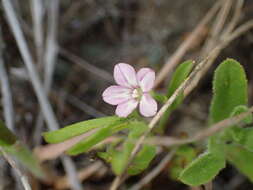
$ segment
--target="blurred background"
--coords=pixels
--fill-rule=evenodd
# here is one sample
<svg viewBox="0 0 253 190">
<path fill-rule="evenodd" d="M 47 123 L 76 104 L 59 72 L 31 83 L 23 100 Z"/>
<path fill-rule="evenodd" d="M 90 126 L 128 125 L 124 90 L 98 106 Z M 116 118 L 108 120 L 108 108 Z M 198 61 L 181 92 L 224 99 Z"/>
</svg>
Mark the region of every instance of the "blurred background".
<svg viewBox="0 0 253 190">
<path fill-rule="evenodd" d="M 114 114 L 114 107 L 103 102 L 101 96 L 104 89 L 114 83 L 112 75 L 114 65 L 120 62 L 125 62 L 134 66 L 137 70 L 142 67 L 150 67 L 154 69 L 158 76 L 165 65 L 173 62 L 171 58 L 182 44 L 191 37 L 192 33 L 218 0 L 104 0 L 1 0 L 0 7 L 1 32 L 0 45 L 2 87 L 1 120 L 9 121 L 8 125 L 19 138 L 23 142 L 33 150 L 45 144 L 41 136 L 42 132 L 52 130 L 79 121 Z M 252 84 L 253 74 L 253 30 L 249 29 L 233 41 L 219 53 L 197 87 L 186 99 L 183 105 L 174 113 L 168 121 L 164 135 L 189 135 L 193 134 L 206 124 L 212 89 L 211 82 L 214 70 L 219 63 L 227 57 L 237 59 L 245 68 L 249 82 L 250 105 L 252 104 L 253 88 Z M 52 177 L 52 182 L 44 182 L 30 176 L 32 184 L 32 189 L 74 189 L 97 190 L 108 189 L 114 177 L 108 165 L 100 161 L 94 152 L 66 159 L 62 164 L 61 159 L 57 158 L 43 163 Z M 173 65 L 188 59 L 199 61 L 206 57 L 210 51 L 220 42 L 220 38 L 231 21 L 238 7 L 242 3 L 240 15 L 234 29 L 253 18 L 253 0 L 220 0 L 220 4 L 218 9 L 201 28 L 187 49 Z M 229 164 L 215 180 L 213 185 L 215 190 L 248 190 L 253 188 L 252 184 Z M 192 189 L 170 178 L 169 170 L 171 163 L 169 162 L 158 175 L 141 189 L 164 190 L 162 189 L 181 190 Z M 4 159 L 0 157 L 0 189 L 5 190 L 22 189 L 18 178 Z M 129 178 L 121 188 L 126 189 L 136 183 L 160 162 L 167 149 L 162 149 L 150 166 L 143 174 Z M 10 109 L 12 116 L 9 120 L 4 112 L 6 108 L 3 85 L 6 78 L 10 88 L 9 95 L 13 103 Z M 159 92 L 164 92 L 174 66 L 156 87 Z M 41 106 L 45 100 L 49 102 L 54 114 L 50 116 L 43 116 L 48 108 Z M 65 177 L 66 166 L 73 178 L 79 172 L 79 180 L 72 179 L 69 183 Z M 42 91 L 48 98 L 38 98 Z M 22 33 L 24 38 L 13 32 Z M 223 19 L 218 29 L 217 23 Z M 17 22 L 13 22 L 11 18 L 16 18 Z M 35 83 L 39 80 L 40 86 Z M 21 45 L 26 44 L 27 48 Z"/>
</svg>

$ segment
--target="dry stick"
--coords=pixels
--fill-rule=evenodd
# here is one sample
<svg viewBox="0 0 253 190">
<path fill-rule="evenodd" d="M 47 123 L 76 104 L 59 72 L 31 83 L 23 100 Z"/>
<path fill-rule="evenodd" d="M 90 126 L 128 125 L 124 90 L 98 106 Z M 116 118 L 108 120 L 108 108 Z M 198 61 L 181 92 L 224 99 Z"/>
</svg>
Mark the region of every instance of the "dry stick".
<svg viewBox="0 0 253 190">
<path fill-rule="evenodd" d="M 54 113 L 49 103 L 42 85 L 38 76 L 39 76 L 37 71 L 33 64 L 33 62 L 32 57 L 30 53 L 22 31 L 11 3 L 11 1 L 7 0 L 2 0 L 2 3 L 4 11 L 6 15 L 7 21 L 13 33 L 25 64 L 30 78 L 36 94 L 38 98 L 42 111 L 49 128 L 52 130 L 57 130 L 59 127 Z M 64 165 L 67 172 L 70 176 L 72 182 L 76 181 L 75 175 L 75 170 L 71 161 L 68 157 L 64 157 L 63 162 Z M 78 189 L 82 189 L 80 188 L 75 188 Z M 77 184 L 77 182 L 74 183 Z"/>
<path fill-rule="evenodd" d="M 138 190 L 142 188 L 142 187 L 148 183 L 158 175 L 168 163 L 172 158 L 174 155 L 176 151 L 176 149 L 174 149 L 170 151 L 162 160 L 159 164 L 158 166 L 157 166 L 149 173 L 136 184 L 132 186 L 129 190 Z"/>
<path fill-rule="evenodd" d="M 168 147 L 175 146 L 192 143 L 198 141 L 203 140 L 208 137 L 213 135 L 227 128 L 236 124 L 252 112 L 253 107 L 249 109 L 249 111 L 233 117 L 221 121 L 199 132 L 192 137 L 190 137 L 186 139 L 177 138 L 173 137 L 151 137 L 144 141 L 144 143 L 149 144 L 160 146 L 164 146 Z M 35 151 L 36 154 L 38 158 L 42 161 L 53 159 L 57 157 L 69 148 L 84 138 L 95 132 L 91 131 L 86 134 L 86 133 L 57 144 L 46 145 L 41 147 L 38 147 Z M 115 137 L 115 136 L 107 139 L 100 144 L 102 144 L 109 143 L 115 141 L 122 137 Z M 133 141 L 134 144 L 137 141 Z"/>
<path fill-rule="evenodd" d="M 55 66 L 56 61 L 58 52 L 57 37 L 58 20 L 59 12 L 59 0 L 55 0 L 50 2 L 48 9 L 49 10 L 48 15 L 48 31 L 45 54 L 45 66 L 44 71 L 45 69 L 44 82 L 44 87 L 47 95 L 51 87 L 53 78 L 53 73 Z M 65 166 L 68 177 L 69 182 L 72 188 L 76 190 L 81 190 L 83 189 L 81 184 L 79 181 L 77 176 L 77 172 L 74 164 L 70 158 L 66 156 L 62 156 L 61 159 Z M 42 113 L 41 116 L 43 116 Z"/>
<path fill-rule="evenodd" d="M 190 87 L 190 91 L 187 89 L 189 93 L 195 86 L 203 75 L 199 76 L 198 75 L 205 67 L 205 63 L 217 56 L 218 53 L 228 44 L 233 40 L 248 30 L 253 27 L 253 20 L 249 21 L 242 26 L 237 29 L 233 34 L 225 39 L 223 39 L 223 42 L 211 51 L 208 57 L 202 61 L 197 65 L 189 76 L 179 87 L 163 106 L 154 117 L 149 124 L 149 130 L 145 132 L 146 133 L 142 136 L 140 138 L 136 143 L 131 155 L 129 159 L 128 165 L 130 164 L 135 156 L 139 150 L 141 146 L 141 145 L 149 132 L 153 129 L 155 125 L 159 120 L 164 113 L 168 108 L 174 101 L 182 91 L 186 90 L 187 87 Z M 112 190 L 116 190 L 121 182 L 122 175 L 116 177 L 112 184 L 111 189 Z M 192 82 L 195 85 L 191 85 Z M 126 170 L 127 166 L 125 169 Z"/>
<path fill-rule="evenodd" d="M 43 1 L 39 0 L 32 0 L 31 3 L 32 16 L 33 24 L 34 39 L 36 48 L 37 60 L 38 67 L 41 67 L 43 62 L 43 10 Z"/>
<path fill-rule="evenodd" d="M 244 0 L 237 0 L 237 4 L 236 5 L 234 14 L 230 22 L 225 30 L 224 29 L 223 35 L 226 35 L 232 32 L 240 19 L 243 5 L 244 4 Z"/>
<path fill-rule="evenodd" d="M 30 184 L 29 184 L 26 176 L 22 174 L 22 173 L 18 168 L 14 160 L 6 154 L 6 153 L 1 147 L 0 150 L 2 152 L 3 156 L 6 160 L 11 166 L 15 171 L 17 175 L 18 175 L 25 190 L 32 190 Z"/>
<path fill-rule="evenodd" d="M 100 170 L 105 168 L 102 162 L 101 161 L 97 161 L 84 168 L 78 172 L 78 179 L 81 181 L 83 181 L 88 178 L 96 172 L 98 172 Z M 58 179 L 57 180 L 55 184 L 55 188 L 58 189 L 65 189 L 69 188 L 70 185 L 66 177 L 67 176 L 64 176 Z"/>
<path fill-rule="evenodd" d="M 95 118 L 100 117 L 104 117 L 107 116 L 103 113 L 97 110 L 91 106 L 82 101 L 76 97 L 71 95 L 67 95 L 66 100 L 68 102 L 79 109 L 91 116 L 95 117 Z"/>
<path fill-rule="evenodd" d="M 220 13 L 220 18 L 216 21 L 216 25 L 214 25 L 213 29 L 213 33 L 217 34 L 212 36 L 214 37 L 209 39 L 203 49 L 200 57 L 205 57 L 211 49 L 215 47 L 215 46 L 219 41 L 220 40 L 222 41 L 223 39 L 228 37 L 231 33 L 229 32 L 233 30 L 235 25 L 237 24 L 240 11 L 237 10 L 243 5 L 239 3 L 236 4 L 236 9 L 231 21 L 230 23 L 229 21 L 228 27 L 222 31 L 221 30 L 222 26 L 223 26 L 226 19 L 228 12 L 228 10 L 229 8 L 230 10 L 232 1 L 230 0 L 228 1 L 223 1 L 225 2 L 224 6 L 224 10 L 223 8 Z M 217 52 L 215 56 L 213 56 L 213 58 L 208 61 L 200 73 L 197 74 L 196 78 L 198 78 L 198 80 L 196 80 L 189 86 L 193 86 L 193 88 L 191 88 L 189 87 L 185 90 L 184 95 L 187 96 L 190 92 L 198 83 L 199 79 L 206 73 L 214 61 L 218 56 L 220 52 Z M 220 35 L 218 34 L 223 33 Z M 226 46 L 225 44 L 224 48 Z M 227 45 L 229 44 L 228 42 Z"/>
<path fill-rule="evenodd" d="M 53 0 L 55 1 L 51 1 L 48 7 L 48 23 L 47 30 L 48 28 L 47 34 L 45 52 L 43 60 L 44 72 L 44 90 L 47 95 L 49 91 L 51 86 L 54 68 L 58 51 L 56 39 L 57 37 L 57 30 L 58 24 L 57 26 L 59 10 L 59 1 L 57 0 Z M 36 120 L 36 126 L 34 134 L 35 145 L 36 143 L 37 145 L 41 143 L 41 133 L 43 125 L 43 115 L 41 111 L 40 111 Z"/>
<path fill-rule="evenodd" d="M 191 143 L 202 140 L 228 128 L 238 123 L 253 112 L 253 105 L 248 111 L 230 118 L 223 120 L 199 132 L 192 137 L 190 137 L 186 139 L 182 139 L 170 137 L 162 137 L 151 139 L 148 140 L 147 143 L 159 145 L 169 147 L 173 146 L 177 146 Z"/>
<path fill-rule="evenodd" d="M 219 38 L 221 32 L 224 26 L 226 20 L 231 9 L 232 5 L 232 0 L 223 0 L 224 3 L 214 23 L 210 33 L 211 36 L 210 37 L 206 42 L 203 48 L 202 49 L 201 55 L 200 57 L 201 59 L 205 57 L 208 53 L 216 44 Z"/>
<path fill-rule="evenodd" d="M 199 36 L 203 30 L 203 29 L 206 25 L 213 17 L 219 8 L 221 3 L 220 1 L 217 1 L 213 7 L 212 7 L 190 35 L 177 49 L 174 53 L 166 62 L 159 73 L 158 73 L 155 84 L 155 87 L 159 86 L 160 83 L 166 78 L 167 78 L 169 71 L 170 73 L 173 69 L 179 62 L 185 53 L 190 49 L 193 42 L 196 41 Z"/>
<path fill-rule="evenodd" d="M 75 63 L 84 69 L 97 76 L 101 78 L 110 83 L 112 83 L 114 81 L 112 75 L 108 72 L 97 67 L 89 63 L 85 60 L 77 56 L 63 48 L 60 48 L 59 52 L 62 56 L 66 57 L 66 58 L 74 63 Z"/>
<path fill-rule="evenodd" d="M 249 20 L 251 21 L 248 21 L 239 27 L 228 37 L 225 38 L 227 39 L 221 39 L 225 41 L 222 46 L 223 46 L 223 48 L 227 46 L 232 41 L 237 38 L 241 35 L 246 32 L 252 28 L 253 28 L 253 20 Z M 211 65 L 213 61 L 209 60 L 210 61 L 206 64 L 204 69 L 196 75 L 196 80 L 192 81 L 192 83 L 185 89 L 184 94 L 185 97 L 196 87 L 200 79 L 206 72 Z M 217 54 L 213 56 L 212 59 L 216 58 L 217 57 L 219 52 L 222 48 L 220 50 L 215 53 Z"/>
<path fill-rule="evenodd" d="M 4 64 L 3 55 L 4 45 L 5 47 L 2 37 L 2 32 L 0 27 L 0 79 L 1 83 L 2 99 L 3 109 L 6 126 L 12 131 L 14 131 L 14 115 L 13 106 L 12 95 L 10 87 L 9 80 L 6 69 Z"/>
<path fill-rule="evenodd" d="M 45 59 L 45 63 L 44 61 L 45 66 L 44 85 L 44 87 L 47 94 L 51 86 L 53 73 L 55 66 L 57 56 L 58 52 L 57 37 L 58 19 L 59 13 L 59 0 L 53 0 L 55 1 L 51 1 L 48 8 L 48 29 L 46 42 Z"/>
</svg>

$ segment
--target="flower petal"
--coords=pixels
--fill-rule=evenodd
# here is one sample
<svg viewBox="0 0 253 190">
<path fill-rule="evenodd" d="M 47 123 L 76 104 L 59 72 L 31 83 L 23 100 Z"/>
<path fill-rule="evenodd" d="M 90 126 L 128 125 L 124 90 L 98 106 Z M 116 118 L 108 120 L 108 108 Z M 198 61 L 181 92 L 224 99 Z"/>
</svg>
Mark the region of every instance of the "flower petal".
<svg viewBox="0 0 253 190">
<path fill-rule="evenodd" d="M 102 95 L 103 99 L 106 103 L 108 103 L 112 105 L 117 105 L 128 100 L 132 98 L 131 94 L 133 90 L 125 87 L 113 85 L 114 86 L 111 86 L 106 89 L 105 90 Z"/>
<path fill-rule="evenodd" d="M 150 117 L 155 115 L 157 111 L 157 102 L 147 93 L 145 93 L 142 97 L 140 102 L 140 106 L 139 109 L 141 114 L 146 117 Z"/>
<path fill-rule="evenodd" d="M 137 87 L 138 83 L 137 85 L 136 73 L 135 70 L 131 65 L 123 63 L 118 63 L 120 64 L 115 65 L 114 70 L 114 78 L 117 84 L 126 87 Z"/>
<path fill-rule="evenodd" d="M 134 99 L 131 99 L 127 101 L 118 105 L 116 109 L 116 115 L 118 115 L 120 117 L 126 117 L 137 107 L 138 103 L 138 101 Z"/>
<path fill-rule="evenodd" d="M 155 73 L 152 69 L 148 68 L 143 68 L 138 71 L 137 76 L 138 82 L 143 92 L 147 92 L 151 90 L 153 88 L 155 80 Z"/>
</svg>

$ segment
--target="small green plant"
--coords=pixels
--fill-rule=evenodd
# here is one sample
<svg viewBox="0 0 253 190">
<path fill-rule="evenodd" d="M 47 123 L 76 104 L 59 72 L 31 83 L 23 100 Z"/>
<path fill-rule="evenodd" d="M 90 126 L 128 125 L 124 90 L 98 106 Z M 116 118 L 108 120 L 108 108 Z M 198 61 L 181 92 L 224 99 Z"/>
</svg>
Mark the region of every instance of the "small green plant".
<svg viewBox="0 0 253 190">
<path fill-rule="evenodd" d="M 110 104 L 117 106 L 116 111 L 116 116 L 111 116 L 80 122 L 55 131 L 43 133 L 43 136 L 48 143 L 59 143 L 86 133 L 90 134 L 85 138 L 66 150 L 66 154 L 75 155 L 88 151 L 95 147 L 98 149 L 98 156 L 110 163 L 114 173 L 119 176 L 127 172 L 130 175 L 135 175 L 140 173 L 148 167 L 156 155 L 157 146 L 149 144 L 148 140 L 144 142 L 142 147 L 138 151 L 134 153 L 136 146 L 136 142 L 143 137 L 150 137 L 154 136 L 155 132 L 163 133 L 167 121 L 171 113 L 182 104 L 184 97 L 183 91 L 176 91 L 188 78 L 194 68 L 193 61 L 186 61 L 179 66 L 174 73 L 165 94 L 159 94 L 152 90 L 154 85 L 155 75 L 154 71 L 148 68 L 144 68 L 135 73 L 134 68 L 127 64 L 120 63 L 115 66 L 114 73 L 114 77 L 117 84 L 109 87 L 104 91 L 103 96 L 104 101 Z M 207 183 L 215 177 L 225 167 L 227 161 L 235 166 L 241 172 L 253 181 L 253 167 L 251 163 L 253 156 L 253 131 L 251 127 L 244 128 L 243 125 L 248 125 L 252 123 L 252 115 L 242 118 L 241 122 L 209 137 L 207 140 L 206 150 L 201 153 L 193 147 L 186 145 L 179 146 L 177 151 L 170 167 L 170 176 L 174 179 L 180 180 L 184 183 L 192 186 L 196 186 Z M 227 59 L 219 65 L 215 72 L 213 82 L 213 97 L 210 106 L 210 113 L 207 122 L 210 126 L 226 119 L 248 111 L 247 81 L 243 67 L 236 61 L 232 59 Z M 161 111 L 162 115 L 156 114 L 158 109 L 158 102 L 165 105 L 175 93 L 178 93 L 172 104 Z M 156 131 L 152 132 L 152 128 L 145 117 L 154 117 L 160 121 L 155 123 Z M 115 140 L 107 145 L 102 142 L 113 135 L 121 133 Z M 139 106 L 139 112 L 134 110 Z"/>
<path fill-rule="evenodd" d="M 246 169 L 247 167 L 251 167 L 250 161 L 253 157 L 253 153 L 247 150 L 249 143 L 248 139 L 253 138 L 243 134 L 243 131 L 248 130 L 240 127 L 241 126 L 232 126 L 231 128 L 209 138 L 206 152 L 202 154 L 185 168 L 180 175 L 179 179 L 186 184 L 194 186 L 204 184 L 213 179 L 219 172 L 219 171 L 225 167 L 226 160 L 235 165 L 238 169 L 252 180 L 253 174 L 252 170 Z M 248 98 L 247 93 L 247 82 L 244 70 L 240 64 L 234 60 L 230 59 L 227 59 L 216 69 L 213 81 L 213 96 L 210 108 L 210 124 L 213 124 L 236 114 L 247 111 Z M 245 118 L 242 122 L 247 123 L 251 123 L 251 115 L 249 118 Z M 244 163 L 240 160 L 247 161 L 249 161 Z"/>
</svg>

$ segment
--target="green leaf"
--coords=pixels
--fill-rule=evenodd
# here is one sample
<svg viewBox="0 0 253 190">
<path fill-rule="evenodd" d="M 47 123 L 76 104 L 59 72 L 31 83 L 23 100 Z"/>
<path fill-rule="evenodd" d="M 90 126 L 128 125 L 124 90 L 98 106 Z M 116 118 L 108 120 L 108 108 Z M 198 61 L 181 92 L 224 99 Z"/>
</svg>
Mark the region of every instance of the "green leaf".
<svg viewBox="0 0 253 190">
<path fill-rule="evenodd" d="M 69 149 L 67 151 L 68 154 L 72 155 L 76 155 L 87 151 L 95 145 L 102 141 L 108 137 L 119 131 L 129 127 L 128 122 L 126 121 L 119 120 L 112 124 L 99 129 L 91 135 L 73 146 Z"/>
<path fill-rule="evenodd" d="M 156 147 L 154 146 L 148 145 L 144 145 L 143 147 L 134 159 L 132 163 L 129 167 L 128 170 L 128 174 L 131 175 L 136 175 L 143 171 L 144 170 L 148 167 L 151 161 L 152 161 L 156 154 Z"/>
<path fill-rule="evenodd" d="M 211 123 L 215 123 L 224 119 L 228 118 L 236 106 L 243 105 L 247 105 L 248 100 L 247 99 L 247 82 L 245 73 L 243 67 L 236 61 L 232 59 L 228 59 L 222 62 L 216 70 L 213 82 L 213 88 L 214 94 L 211 105 L 210 114 Z"/>
<path fill-rule="evenodd" d="M 238 105 L 240 106 L 235 107 L 231 114 L 230 113 L 231 117 L 232 117 L 240 114 L 244 112 L 248 112 L 249 111 L 248 107 L 243 105 Z M 251 114 L 247 116 L 242 120 L 245 124 L 249 124 L 252 123 L 253 119 L 252 114 Z"/>
<path fill-rule="evenodd" d="M 153 98 L 157 101 L 161 103 L 166 103 L 167 99 L 168 100 L 167 96 L 163 95 L 164 94 L 157 93 L 153 91 L 152 90 L 151 94 Z"/>
<path fill-rule="evenodd" d="M 242 128 L 238 126 L 234 126 L 227 130 L 228 135 L 231 136 L 234 141 L 240 144 L 245 148 L 250 151 L 253 151 L 253 128 Z M 245 106 L 237 106 L 234 110 L 231 115 L 231 117 L 248 111 L 248 108 Z M 252 123 L 253 119 L 252 118 L 252 114 L 250 114 L 241 121 L 245 123 L 245 124 L 249 124 Z"/>
<path fill-rule="evenodd" d="M 232 144 L 230 144 L 226 146 L 225 150 L 228 161 L 232 164 L 242 173 L 249 178 L 252 183 L 253 181 L 253 166 L 252 162 L 253 158 L 253 152 L 251 152 L 247 150 L 242 147 Z"/>
<path fill-rule="evenodd" d="M 192 162 L 197 156 L 197 150 L 194 148 L 188 145 L 181 145 L 177 150 L 174 157 L 171 162 L 169 170 L 169 174 L 172 179 L 177 180 L 180 174 L 186 166 Z"/>
<path fill-rule="evenodd" d="M 208 182 L 214 178 L 218 173 L 220 169 L 225 167 L 225 160 L 220 158 L 221 157 L 209 152 L 208 152 L 201 155 L 191 163 L 188 167 L 184 169 L 179 178 L 182 182 L 188 185 L 192 186 L 196 186 L 207 183 Z"/>
<path fill-rule="evenodd" d="M 15 144 L 16 140 L 17 140 L 15 136 L 4 124 L 0 119 L 0 146 L 9 146 Z"/>
<path fill-rule="evenodd" d="M 241 129 L 241 139 L 239 141 L 240 144 L 243 145 L 244 148 L 252 152 L 253 152 L 253 127 L 249 128 Z"/>
<path fill-rule="evenodd" d="M 148 129 L 148 127 L 145 123 L 138 121 L 134 121 L 129 123 L 129 127 L 130 131 L 127 139 L 124 143 L 123 146 L 123 150 L 121 151 L 115 151 L 112 153 L 112 157 L 111 161 L 112 169 L 116 175 L 120 175 L 124 170 L 128 162 L 130 156 L 135 144 L 134 142 Z"/>
<path fill-rule="evenodd" d="M 234 110 L 239 106 L 246 105 L 247 103 L 247 85 L 246 76 L 243 68 L 239 63 L 232 59 L 227 59 L 221 63 L 215 71 L 213 82 L 213 92 L 214 94 L 212 100 L 210 111 L 210 120 L 211 124 L 213 124 L 229 117 Z M 224 149 L 227 131 L 209 138 L 208 147 L 208 151 L 213 153 L 221 157 L 221 159 L 225 157 L 224 153 Z"/>
<path fill-rule="evenodd" d="M 167 93 L 167 97 L 170 97 L 176 90 L 186 78 L 187 78 L 193 67 L 193 62 L 192 60 L 188 60 L 179 65 L 173 74 L 170 82 L 168 88 Z"/>
<path fill-rule="evenodd" d="M 114 116 L 109 116 L 111 117 L 106 117 L 95 119 L 93 119 L 81 122 L 76 123 L 65 127 L 58 130 L 44 133 L 43 135 L 45 139 L 48 143 L 58 143 L 66 140 L 76 136 L 80 135 L 93 129 L 107 126 L 119 120 L 121 120 L 121 118 Z"/>
<path fill-rule="evenodd" d="M 179 65 L 173 74 L 170 82 L 168 88 L 167 93 L 167 97 L 169 98 L 189 75 L 193 67 L 193 61 L 189 60 L 190 61 L 186 61 Z M 162 132 L 168 120 L 170 113 L 179 106 L 182 102 L 184 97 L 182 92 L 173 103 L 167 110 L 163 115 L 161 119 L 160 120 L 158 128 L 158 132 Z"/>
</svg>

